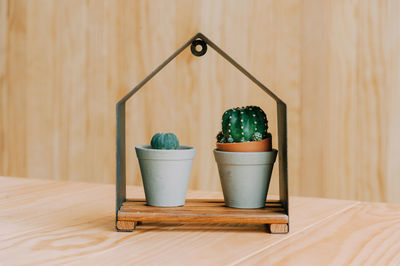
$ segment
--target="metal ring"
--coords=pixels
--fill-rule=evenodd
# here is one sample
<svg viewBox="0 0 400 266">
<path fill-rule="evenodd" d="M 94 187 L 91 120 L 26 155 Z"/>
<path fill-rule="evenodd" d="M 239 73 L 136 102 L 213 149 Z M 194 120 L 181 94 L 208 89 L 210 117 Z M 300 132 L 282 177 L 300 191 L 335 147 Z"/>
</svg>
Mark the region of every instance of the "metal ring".
<svg viewBox="0 0 400 266">
<path fill-rule="evenodd" d="M 196 39 L 198 40 L 193 41 L 191 45 L 191 50 L 192 54 L 199 57 L 199 56 L 203 56 L 206 52 L 207 50 L 207 46 L 206 42 L 200 39 Z M 199 45 L 203 48 L 199 51 L 196 50 L 196 46 L 197 46 Z"/>
</svg>

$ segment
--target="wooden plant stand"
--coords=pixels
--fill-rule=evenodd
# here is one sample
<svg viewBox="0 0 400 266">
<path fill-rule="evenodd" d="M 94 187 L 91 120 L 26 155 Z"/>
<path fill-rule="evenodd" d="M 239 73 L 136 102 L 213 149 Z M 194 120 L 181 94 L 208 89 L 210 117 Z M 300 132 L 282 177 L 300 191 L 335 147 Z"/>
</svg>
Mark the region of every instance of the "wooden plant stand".
<svg viewBox="0 0 400 266">
<path fill-rule="evenodd" d="M 138 223 L 143 222 L 179 222 L 188 223 L 192 222 L 201 223 L 236 223 L 267 224 L 271 233 L 287 233 L 289 230 L 289 211 L 287 145 L 287 119 L 286 104 L 276 95 L 233 59 L 202 33 L 198 33 L 175 52 L 118 102 L 116 106 L 116 141 L 117 145 L 116 160 L 116 229 L 119 231 L 133 231 Z M 268 201 L 263 209 L 237 209 L 225 207 L 223 200 L 203 200 L 197 199 L 187 200 L 185 206 L 173 208 L 162 208 L 147 206 L 144 200 L 129 200 L 126 196 L 126 187 L 125 120 L 126 102 L 153 77 L 188 46 L 191 46 L 191 51 L 194 56 L 203 56 L 207 50 L 207 46 L 209 46 L 246 76 L 273 99 L 275 100 L 277 108 L 278 150 L 279 168 L 279 201 Z M 201 50 L 196 49 L 201 45 Z"/>
<path fill-rule="evenodd" d="M 237 223 L 260 224 L 267 224 L 271 233 L 288 233 L 288 215 L 286 214 L 282 205 L 279 201 L 267 201 L 265 208 L 257 209 L 238 209 L 225 207 L 223 200 L 207 199 L 188 199 L 183 207 L 171 207 L 173 208 L 147 206 L 145 199 L 135 199 L 124 202 L 118 213 L 117 227 L 119 231 L 133 231 L 138 223 L 143 222 L 185 223 Z"/>
</svg>

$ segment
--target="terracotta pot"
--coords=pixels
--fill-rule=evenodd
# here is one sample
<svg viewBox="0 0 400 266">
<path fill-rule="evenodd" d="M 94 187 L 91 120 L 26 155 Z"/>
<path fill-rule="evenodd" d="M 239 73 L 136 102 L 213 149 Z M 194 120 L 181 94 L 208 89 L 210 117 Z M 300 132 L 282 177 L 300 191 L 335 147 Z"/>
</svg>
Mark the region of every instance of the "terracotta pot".
<svg viewBox="0 0 400 266">
<path fill-rule="evenodd" d="M 221 151 L 236 152 L 260 152 L 271 151 L 272 149 L 272 139 L 271 137 L 259 141 L 255 141 L 236 143 L 216 143 L 217 150 Z"/>
</svg>

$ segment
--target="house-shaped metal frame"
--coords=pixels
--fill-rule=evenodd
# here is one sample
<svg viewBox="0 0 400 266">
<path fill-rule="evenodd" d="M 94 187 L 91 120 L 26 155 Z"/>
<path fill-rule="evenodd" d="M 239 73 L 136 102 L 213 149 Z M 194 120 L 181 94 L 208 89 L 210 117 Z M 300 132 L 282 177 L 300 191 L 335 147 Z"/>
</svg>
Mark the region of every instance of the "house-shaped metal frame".
<svg viewBox="0 0 400 266">
<path fill-rule="evenodd" d="M 125 137 L 126 133 L 125 126 L 126 102 L 162 69 L 186 48 L 191 45 L 191 50 L 194 55 L 201 56 L 205 54 L 207 50 L 207 45 L 214 49 L 220 55 L 237 68 L 241 72 L 245 75 L 266 93 L 276 101 L 277 109 L 278 139 L 279 177 L 279 198 L 286 214 L 289 215 L 288 182 L 287 138 L 287 117 L 286 104 L 276 95 L 233 59 L 202 33 L 197 33 L 152 72 L 117 103 L 116 108 L 116 221 L 118 218 L 118 212 L 123 204 L 126 200 L 126 164 Z M 199 45 L 203 47 L 199 52 L 195 47 Z"/>
</svg>

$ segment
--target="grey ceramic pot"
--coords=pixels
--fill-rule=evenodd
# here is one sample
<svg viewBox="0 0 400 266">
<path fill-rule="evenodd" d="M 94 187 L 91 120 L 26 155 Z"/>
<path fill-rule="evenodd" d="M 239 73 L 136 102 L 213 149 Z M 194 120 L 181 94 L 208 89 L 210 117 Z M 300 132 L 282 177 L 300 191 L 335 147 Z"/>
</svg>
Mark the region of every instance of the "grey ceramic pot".
<svg viewBox="0 0 400 266">
<path fill-rule="evenodd" d="M 227 152 L 214 150 L 215 159 L 217 163 L 226 206 L 236 208 L 260 208 L 264 207 L 268 190 L 273 167 L 278 151 L 274 150 L 266 152 Z"/>
<path fill-rule="evenodd" d="M 152 206 L 165 207 L 172 207 L 184 205 L 192 166 L 192 162 L 196 151 L 194 147 L 182 146 L 175 150 L 165 150 L 153 149 L 148 145 L 144 146 L 136 146 L 135 148 L 139 163 L 142 177 L 147 204 Z"/>
</svg>

